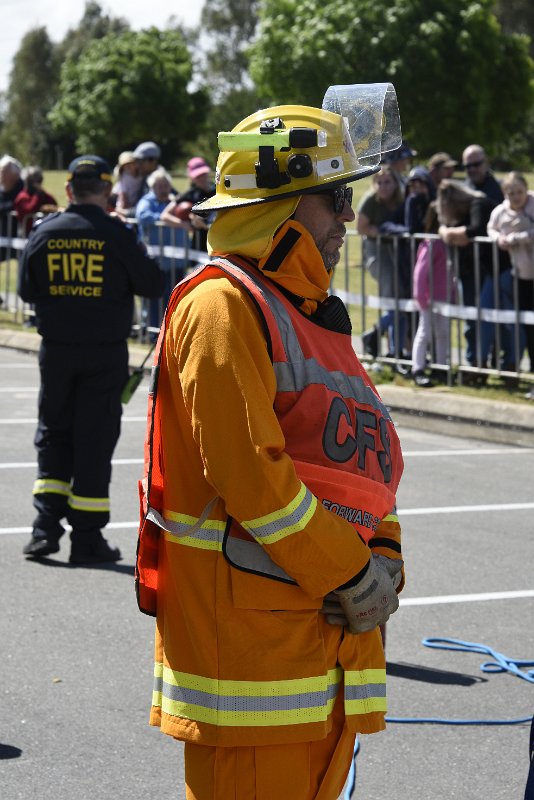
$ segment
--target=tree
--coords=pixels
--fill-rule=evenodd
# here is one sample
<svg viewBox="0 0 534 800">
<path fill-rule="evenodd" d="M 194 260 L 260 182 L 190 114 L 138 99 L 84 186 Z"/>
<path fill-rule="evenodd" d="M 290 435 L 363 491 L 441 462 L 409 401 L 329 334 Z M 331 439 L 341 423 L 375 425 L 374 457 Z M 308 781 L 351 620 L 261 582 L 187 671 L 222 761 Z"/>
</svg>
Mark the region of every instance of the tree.
<svg viewBox="0 0 534 800">
<path fill-rule="evenodd" d="M 88 0 L 85 5 L 83 16 L 77 26 L 68 30 L 58 48 L 59 58 L 64 61 L 68 58 L 75 60 L 79 58 L 85 49 L 93 40 L 102 38 L 109 33 L 118 35 L 131 28 L 126 19 L 119 17 L 112 17 L 104 13 L 99 3 L 94 0 Z"/>
<path fill-rule="evenodd" d="M 391 81 L 397 89 L 404 135 L 424 154 L 445 149 L 458 154 L 468 142 L 479 141 L 492 153 L 524 124 L 533 99 L 532 87 L 533 67 L 524 38 L 503 33 L 491 10 L 492 0 L 332 0 L 265 0 L 260 7 L 260 24 L 256 42 L 251 49 L 251 74 L 261 92 L 276 101 L 320 104 L 327 85 Z"/>
<path fill-rule="evenodd" d="M 527 35 L 529 38 L 530 55 L 534 58 L 534 5 L 531 0 L 496 0 L 495 5 L 495 14 L 505 32 Z"/>
<path fill-rule="evenodd" d="M 194 135 L 201 119 L 206 97 L 204 91 L 188 92 L 188 85 L 192 76 L 191 59 L 182 32 L 176 29 L 161 31 L 154 27 L 140 32 L 126 31 L 118 35 L 111 33 L 89 44 L 78 60 L 67 59 L 61 71 L 59 99 L 49 114 L 49 118 L 56 132 L 74 131 L 78 151 L 94 151 L 114 158 L 119 151 L 131 147 L 143 140 L 156 140 L 166 152 L 164 157 L 169 158 L 179 152 L 181 141 Z"/>
<path fill-rule="evenodd" d="M 51 130 L 46 118 L 58 83 L 59 69 L 55 49 L 44 27 L 38 27 L 29 31 L 23 38 L 14 59 L 6 99 L 7 108 L 1 136 L 2 149 L 17 157 L 25 163 L 31 162 L 47 165 L 50 160 L 49 136 Z"/>
<path fill-rule="evenodd" d="M 200 27 L 189 38 L 198 72 L 209 89 L 210 108 L 195 144 L 195 151 L 200 152 L 214 164 L 218 154 L 217 135 L 220 130 L 230 130 L 242 119 L 261 105 L 255 88 L 248 73 L 247 50 L 254 35 L 258 19 L 259 0 L 206 0 L 202 10 Z M 205 49 L 195 48 L 195 42 L 202 41 Z"/>
<path fill-rule="evenodd" d="M 205 71 L 211 88 L 213 100 L 217 103 L 229 90 L 233 92 L 242 88 L 251 89 L 251 83 L 248 73 L 248 67 L 246 51 L 254 35 L 258 19 L 258 0 L 206 0 L 201 17 L 201 30 L 208 34 L 208 48 L 205 53 Z"/>
</svg>

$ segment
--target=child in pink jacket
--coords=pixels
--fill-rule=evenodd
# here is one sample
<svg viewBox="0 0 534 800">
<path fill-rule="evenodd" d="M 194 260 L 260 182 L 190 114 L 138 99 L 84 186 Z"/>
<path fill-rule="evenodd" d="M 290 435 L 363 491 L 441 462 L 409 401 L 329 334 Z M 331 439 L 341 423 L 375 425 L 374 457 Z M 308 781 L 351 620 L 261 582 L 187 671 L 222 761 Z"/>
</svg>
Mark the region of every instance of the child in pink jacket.
<svg viewBox="0 0 534 800">
<path fill-rule="evenodd" d="M 428 387 L 432 385 L 432 381 L 424 373 L 427 353 L 431 348 L 434 340 L 435 363 L 446 364 L 449 339 L 449 326 L 447 317 L 432 309 L 432 302 L 437 301 L 451 302 L 453 292 L 447 290 L 447 279 L 446 246 L 440 238 L 422 240 L 418 248 L 413 276 L 413 296 L 419 307 L 419 321 L 412 348 L 412 376 L 417 386 Z M 430 203 L 425 222 L 425 232 L 430 233 L 437 233 L 438 221 L 434 203 Z"/>
</svg>

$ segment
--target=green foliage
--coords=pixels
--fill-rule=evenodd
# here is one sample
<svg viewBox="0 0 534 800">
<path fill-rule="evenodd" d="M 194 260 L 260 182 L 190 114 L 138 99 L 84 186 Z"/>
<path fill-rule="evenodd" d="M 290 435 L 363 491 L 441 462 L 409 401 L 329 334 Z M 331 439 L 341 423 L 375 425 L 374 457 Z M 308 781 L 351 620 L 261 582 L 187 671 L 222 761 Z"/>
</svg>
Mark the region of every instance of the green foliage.
<svg viewBox="0 0 534 800">
<path fill-rule="evenodd" d="M 497 153 L 500 145 L 525 124 L 528 111 L 533 101 L 533 64 L 528 55 L 528 41 L 520 36 L 504 34 L 491 11 L 491 0 L 331 0 L 263 0 L 260 9 L 260 24 L 257 38 L 251 49 L 251 74 L 261 94 L 277 101 L 319 105 L 328 85 L 391 81 L 397 89 L 404 135 L 424 154 L 445 149 L 457 155 L 468 142 L 480 141 L 491 154 Z"/>
<path fill-rule="evenodd" d="M 7 109 L 0 139 L 1 148 L 25 162 L 47 163 L 49 148 L 50 129 L 46 116 L 51 106 L 52 98 L 57 88 L 59 68 L 55 48 L 43 26 L 31 30 L 24 36 L 14 61 L 10 77 L 10 84 L 6 95 Z"/>
<path fill-rule="evenodd" d="M 94 0 L 88 0 L 85 5 L 84 13 L 78 25 L 68 30 L 63 40 L 58 46 L 58 54 L 62 63 L 68 58 L 76 61 L 86 48 L 93 40 L 102 38 L 109 33 L 117 35 L 129 29 L 128 21 L 119 17 L 112 17 L 103 13 L 101 6 Z"/>
<path fill-rule="evenodd" d="M 140 32 L 126 31 L 118 35 L 111 33 L 89 44 L 78 60 L 67 59 L 61 70 L 60 97 L 48 117 L 57 133 L 74 132 L 78 151 L 94 151 L 110 157 L 142 140 L 157 140 L 170 156 L 178 152 L 182 141 L 194 135 L 201 119 L 206 100 L 205 92 L 190 93 L 187 88 L 192 76 L 191 58 L 182 32 L 175 29 L 160 31 L 154 27 Z"/>
<path fill-rule="evenodd" d="M 495 5 L 494 12 L 504 31 L 508 33 L 515 33 L 527 35 L 529 38 L 530 55 L 534 58 L 534 5 L 531 0 L 496 0 Z"/>
<path fill-rule="evenodd" d="M 248 61 L 246 52 L 255 31 L 258 18 L 257 14 L 258 0 L 206 0 L 201 17 L 201 28 L 208 36 L 206 40 L 207 47 L 202 68 L 206 80 L 210 86 L 210 92 L 215 105 L 227 94 L 243 88 L 252 89 L 248 73 Z"/>
</svg>

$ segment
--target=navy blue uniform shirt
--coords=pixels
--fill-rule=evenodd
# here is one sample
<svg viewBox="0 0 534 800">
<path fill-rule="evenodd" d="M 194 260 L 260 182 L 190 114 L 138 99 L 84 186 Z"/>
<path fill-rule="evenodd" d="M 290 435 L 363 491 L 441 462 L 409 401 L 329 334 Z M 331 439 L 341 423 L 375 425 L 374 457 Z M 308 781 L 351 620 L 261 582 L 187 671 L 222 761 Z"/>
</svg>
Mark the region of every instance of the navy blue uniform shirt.
<svg viewBox="0 0 534 800">
<path fill-rule="evenodd" d="M 163 288 L 161 272 L 156 261 L 149 257 L 132 229 L 94 204 L 72 204 L 64 211 L 47 217 L 32 230 L 22 256 L 19 274 L 18 293 L 24 301 L 34 304 L 38 331 L 46 340 L 66 343 L 101 344 L 121 341 L 129 336 L 132 323 L 134 295 L 155 298 L 161 296 Z"/>
</svg>

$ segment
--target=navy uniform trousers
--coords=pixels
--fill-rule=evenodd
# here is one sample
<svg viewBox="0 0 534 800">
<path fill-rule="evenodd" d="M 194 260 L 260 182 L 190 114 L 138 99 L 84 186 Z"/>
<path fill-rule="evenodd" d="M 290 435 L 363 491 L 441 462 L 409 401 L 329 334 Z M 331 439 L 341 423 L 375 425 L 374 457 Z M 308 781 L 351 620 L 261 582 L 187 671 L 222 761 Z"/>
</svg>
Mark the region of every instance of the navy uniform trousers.
<svg viewBox="0 0 534 800">
<path fill-rule="evenodd" d="M 41 384 L 38 404 L 39 420 L 34 442 L 38 456 L 38 476 L 34 486 L 33 503 L 38 512 L 33 526 L 59 538 L 63 530 L 59 521 L 65 517 L 76 534 L 102 528 L 108 523 L 110 510 L 109 487 L 111 476 L 111 458 L 120 433 L 120 423 L 122 411 L 121 392 L 128 377 L 128 351 L 126 342 L 98 344 L 76 344 L 54 343 L 42 340 L 39 354 Z"/>
</svg>

